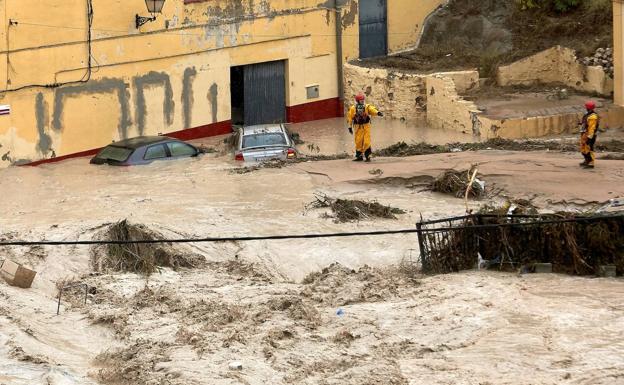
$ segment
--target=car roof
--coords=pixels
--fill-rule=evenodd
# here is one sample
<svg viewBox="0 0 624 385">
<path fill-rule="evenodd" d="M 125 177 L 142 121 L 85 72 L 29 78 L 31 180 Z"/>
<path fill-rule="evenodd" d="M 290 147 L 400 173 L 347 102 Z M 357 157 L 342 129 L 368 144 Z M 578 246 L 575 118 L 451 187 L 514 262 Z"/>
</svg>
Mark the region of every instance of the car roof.
<svg viewBox="0 0 624 385">
<path fill-rule="evenodd" d="M 284 131 L 282 124 L 263 124 L 261 125 L 256 125 L 244 127 L 242 129 L 242 135 L 249 135 L 265 133 L 283 133 Z"/>
<path fill-rule="evenodd" d="M 130 138 L 115 142 L 111 143 L 111 146 L 128 148 L 131 149 L 136 149 L 143 146 L 172 140 L 176 140 L 170 137 L 162 136 L 140 136 L 138 137 Z"/>
</svg>

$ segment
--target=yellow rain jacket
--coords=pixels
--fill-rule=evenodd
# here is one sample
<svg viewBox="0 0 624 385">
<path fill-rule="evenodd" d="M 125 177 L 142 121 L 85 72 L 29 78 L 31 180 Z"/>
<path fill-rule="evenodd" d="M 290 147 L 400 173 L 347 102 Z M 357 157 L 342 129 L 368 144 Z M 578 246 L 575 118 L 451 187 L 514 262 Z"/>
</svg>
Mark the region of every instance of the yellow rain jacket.
<svg viewBox="0 0 624 385">
<path fill-rule="evenodd" d="M 360 155 L 371 151 L 371 116 L 377 116 L 379 111 L 376 107 L 370 104 L 358 105 L 351 105 L 347 115 L 348 124 L 353 128 L 356 151 Z"/>
<path fill-rule="evenodd" d="M 594 165 L 595 159 L 594 146 L 599 125 L 599 118 L 598 114 L 592 111 L 583 116 L 580 146 L 581 153 L 584 157 L 587 164 Z"/>
</svg>

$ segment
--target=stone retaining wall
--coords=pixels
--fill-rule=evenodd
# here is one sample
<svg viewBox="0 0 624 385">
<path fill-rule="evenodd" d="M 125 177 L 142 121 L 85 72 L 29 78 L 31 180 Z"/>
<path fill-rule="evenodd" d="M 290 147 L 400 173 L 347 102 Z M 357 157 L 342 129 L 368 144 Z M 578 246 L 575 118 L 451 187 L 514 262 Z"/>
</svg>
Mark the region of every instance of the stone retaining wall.
<svg viewBox="0 0 624 385">
<path fill-rule="evenodd" d="M 434 74 L 416 74 L 384 69 L 363 67 L 353 64 L 346 64 L 344 69 L 345 83 L 345 104 L 349 106 L 357 92 L 363 92 L 367 95 L 368 101 L 381 109 L 388 117 L 410 122 L 421 121 L 427 117 L 428 103 L 428 93 L 427 80 L 432 77 L 441 76 L 451 79 L 455 86 L 457 92 L 464 92 L 479 85 L 479 76 L 477 71 L 467 71 L 449 72 Z"/>
<path fill-rule="evenodd" d="M 556 46 L 506 66 L 499 67 L 497 75 L 497 83 L 502 86 L 543 84 L 558 83 L 577 90 L 606 96 L 610 96 L 613 91 L 613 81 L 600 66 L 586 66 L 578 61 L 574 50 L 560 46 Z"/>
</svg>

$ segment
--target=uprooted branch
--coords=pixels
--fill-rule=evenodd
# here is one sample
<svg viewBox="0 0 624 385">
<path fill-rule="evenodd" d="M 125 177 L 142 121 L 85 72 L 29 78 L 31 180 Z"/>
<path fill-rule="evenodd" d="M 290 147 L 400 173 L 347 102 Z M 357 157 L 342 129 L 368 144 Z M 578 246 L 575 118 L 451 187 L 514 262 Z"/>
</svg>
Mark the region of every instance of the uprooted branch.
<svg viewBox="0 0 624 385">
<path fill-rule="evenodd" d="M 317 194 L 314 201 L 308 206 L 312 208 L 328 208 L 332 210 L 334 220 L 339 223 L 370 219 L 371 217 L 391 219 L 396 219 L 396 214 L 405 214 L 404 210 L 397 208 L 383 205 L 375 201 L 369 201 L 331 198 L 326 195 Z"/>
</svg>

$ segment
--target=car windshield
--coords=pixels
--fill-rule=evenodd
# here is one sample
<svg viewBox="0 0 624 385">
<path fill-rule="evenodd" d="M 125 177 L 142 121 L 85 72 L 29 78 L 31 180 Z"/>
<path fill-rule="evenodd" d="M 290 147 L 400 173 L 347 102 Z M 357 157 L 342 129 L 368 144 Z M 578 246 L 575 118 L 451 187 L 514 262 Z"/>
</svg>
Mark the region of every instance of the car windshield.
<svg viewBox="0 0 624 385">
<path fill-rule="evenodd" d="M 132 153 L 131 149 L 113 146 L 107 146 L 98 153 L 97 158 L 107 160 L 111 160 L 115 161 L 122 162 L 126 161 L 131 154 Z"/>
<path fill-rule="evenodd" d="M 261 147 L 266 146 L 286 146 L 286 139 L 283 133 L 260 133 L 258 134 L 247 135 L 243 137 L 242 148 Z"/>
</svg>

